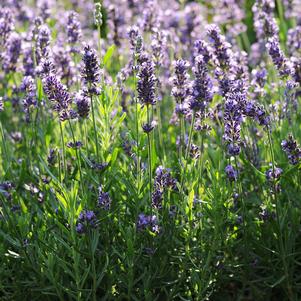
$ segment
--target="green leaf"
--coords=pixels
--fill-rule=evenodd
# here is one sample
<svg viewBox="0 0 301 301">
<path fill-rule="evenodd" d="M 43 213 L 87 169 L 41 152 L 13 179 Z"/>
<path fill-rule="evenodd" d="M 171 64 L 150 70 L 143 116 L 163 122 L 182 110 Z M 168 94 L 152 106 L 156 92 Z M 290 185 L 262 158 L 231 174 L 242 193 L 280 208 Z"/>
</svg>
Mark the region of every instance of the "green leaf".
<svg viewBox="0 0 301 301">
<path fill-rule="evenodd" d="M 105 66 L 108 63 L 114 52 L 116 47 L 117 46 L 113 45 L 109 47 L 105 55 L 104 54 L 103 62 Z"/>
</svg>

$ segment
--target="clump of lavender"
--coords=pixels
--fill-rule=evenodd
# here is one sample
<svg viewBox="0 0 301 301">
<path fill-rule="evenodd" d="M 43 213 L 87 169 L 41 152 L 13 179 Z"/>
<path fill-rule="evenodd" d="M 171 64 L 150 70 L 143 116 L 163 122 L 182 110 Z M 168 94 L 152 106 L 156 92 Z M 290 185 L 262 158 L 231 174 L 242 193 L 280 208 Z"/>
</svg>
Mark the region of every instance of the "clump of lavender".
<svg viewBox="0 0 301 301">
<path fill-rule="evenodd" d="M 81 234 L 85 233 L 88 229 L 93 229 L 97 227 L 97 223 L 98 221 L 96 216 L 94 212 L 89 210 L 83 210 L 79 215 L 78 220 L 77 218 L 76 229 L 77 233 Z"/>
<path fill-rule="evenodd" d="M 165 168 L 161 166 L 159 166 L 156 170 L 156 176 L 154 182 L 154 189 L 152 195 L 152 206 L 157 209 L 161 209 L 162 207 L 163 196 L 164 192 L 168 189 L 170 189 L 177 190 L 176 181 L 171 175 L 170 170 Z"/>
<path fill-rule="evenodd" d="M 3 70 L 8 73 L 16 71 L 17 66 L 17 62 L 21 52 L 21 37 L 16 33 L 12 33 L 7 40 L 6 51 L 4 55 L 3 66 Z"/>
<path fill-rule="evenodd" d="M 73 11 L 72 11 L 68 13 L 67 22 L 67 35 L 68 43 L 72 45 L 73 46 L 80 41 L 81 37 L 81 26 L 79 21 L 78 18 L 79 17 L 77 13 Z"/>
<path fill-rule="evenodd" d="M 150 228 L 152 232 L 158 233 L 159 232 L 159 228 L 157 218 L 155 215 L 146 215 L 142 213 L 140 214 L 139 214 L 137 222 L 137 229 L 140 231 Z"/>
<path fill-rule="evenodd" d="M 301 160 L 301 149 L 292 135 L 289 135 L 287 139 L 282 141 L 281 144 L 282 149 L 286 154 L 289 160 L 290 164 L 295 165 L 297 165 Z"/>
<path fill-rule="evenodd" d="M 99 94 L 100 91 L 98 90 L 97 85 L 99 84 L 100 80 L 100 68 L 95 50 L 93 49 L 88 45 L 87 44 L 84 48 L 83 56 L 82 58 L 83 62 L 83 66 L 81 72 L 82 77 L 90 95 Z"/>
<path fill-rule="evenodd" d="M 98 198 L 97 203 L 98 207 L 99 207 L 105 210 L 109 210 L 111 206 L 112 201 L 108 192 L 104 192 L 102 187 L 101 185 L 98 189 Z"/>
<path fill-rule="evenodd" d="M 237 172 L 232 165 L 227 165 L 225 169 L 225 171 L 227 178 L 231 181 L 236 181 L 238 173 Z"/>
<path fill-rule="evenodd" d="M 69 93 L 66 88 L 58 79 L 55 75 L 50 75 L 43 79 L 42 84 L 43 82 L 43 87 L 44 91 L 48 98 L 52 103 L 53 104 L 53 108 L 59 115 L 60 121 L 64 121 L 69 119 L 73 117 L 72 115 L 72 111 L 70 110 L 71 100 Z"/>
<path fill-rule="evenodd" d="M 200 55 L 195 58 L 195 64 L 193 68 L 193 73 L 194 71 L 195 78 L 192 85 L 191 94 L 190 106 L 192 110 L 197 111 L 204 111 L 206 107 L 212 100 L 213 95 L 212 90 L 213 85 L 210 76 L 209 77 L 207 66 L 203 56 Z"/>
</svg>

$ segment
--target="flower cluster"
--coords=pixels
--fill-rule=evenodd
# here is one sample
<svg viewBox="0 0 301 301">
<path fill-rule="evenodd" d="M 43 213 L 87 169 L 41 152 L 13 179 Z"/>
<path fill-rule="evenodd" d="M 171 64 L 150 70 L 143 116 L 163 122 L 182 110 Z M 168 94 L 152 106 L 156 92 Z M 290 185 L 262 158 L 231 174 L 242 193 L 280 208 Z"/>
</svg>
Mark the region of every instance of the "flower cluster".
<svg viewBox="0 0 301 301">
<path fill-rule="evenodd" d="M 83 210 L 79 215 L 78 220 L 77 218 L 76 229 L 77 233 L 82 234 L 86 232 L 88 228 L 89 229 L 93 229 L 97 227 L 98 220 L 94 212 L 90 210 Z"/>
<path fill-rule="evenodd" d="M 140 214 L 139 214 L 137 222 L 137 229 L 140 231 L 150 228 L 152 232 L 158 233 L 159 231 L 158 221 L 156 216 L 154 215 L 146 215 L 142 213 Z"/>
<path fill-rule="evenodd" d="M 79 20 L 78 22 L 78 17 L 79 17 L 77 13 L 73 11 L 72 11 L 68 13 L 67 30 L 68 44 L 69 42 L 72 46 L 73 45 L 79 42 L 81 37 L 81 26 Z"/>
<path fill-rule="evenodd" d="M 210 77 L 208 74 L 208 70 L 203 56 L 200 55 L 195 58 L 195 66 L 193 67 L 193 71 L 195 75 L 195 78 L 192 85 L 191 94 L 190 106 L 192 110 L 197 111 L 204 111 L 206 107 L 211 101 L 213 96 L 212 89 L 213 85 Z"/>
<path fill-rule="evenodd" d="M 140 70 L 138 76 L 139 79 L 137 84 L 138 98 L 141 104 L 146 106 L 155 105 L 156 103 L 155 90 L 155 86 L 156 78 L 154 72 L 154 66 L 152 62 L 150 61 L 146 61 L 141 65 Z"/>
<path fill-rule="evenodd" d="M 43 87 L 44 91 L 48 98 L 53 104 L 53 108 L 59 115 L 61 121 L 64 121 L 74 117 L 74 113 L 70 108 L 71 102 L 71 98 L 66 88 L 58 79 L 55 75 L 50 75 L 43 79 Z"/>
<path fill-rule="evenodd" d="M 227 69 L 231 66 L 231 62 L 232 52 L 229 44 L 221 33 L 219 27 L 213 24 L 213 25 L 208 26 L 207 30 L 207 34 L 209 38 L 214 50 L 215 59 L 217 66 L 221 68 L 223 70 Z"/>
<path fill-rule="evenodd" d="M 100 91 L 98 90 L 97 85 L 99 84 L 100 80 L 100 68 L 95 50 L 90 47 L 91 46 L 87 45 L 84 48 L 83 56 L 82 58 L 83 62 L 83 66 L 81 72 L 82 77 L 86 86 L 87 86 L 89 94 L 99 94 Z"/>
<path fill-rule="evenodd" d="M 77 108 L 77 114 L 78 114 L 80 118 L 88 118 L 90 111 L 90 100 L 86 92 L 84 91 L 77 93 L 75 97 L 75 101 Z"/>
<path fill-rule="evenodd" d="M 294 165 L 298 164 L 301 160 L 301 149 L 292 135 L 289 135 L 287 139 L 282 141 L 281 144 L 281 146 L 283 150 L 286 154 L 289 160 L 290 164 Z"/>
<path fill-rule="evenodd" d="M 227 165 L 225 169 L 225 171 L 227 178 L 231 181 L 236 181 L 238 174 L 237 172 L 232 165 Z"/>
<path fill-rule="evenodd" d="M 165 168 L 161 166 L 159 166 L 156 170 L 156 174 L 154 182 L 154 190 L 152 194 L 152 206 L 157 209 L 161 209 L 162 207 L 163 196 L 164 192 L 168 189 L 170 189 L 177 190 L 176 181 L 171 175 L 170 170 Z"/>
<path fill-rule="evenodd" d="M 112 201 L 108 192 L 104 192 L 101 186 L 98 189 L 99 193 L 98 194 L 98 201 L 97 203 L 98 207 L 99 207 L 105 210 L 109 210 L 111 206 Z"/>
<path fill-rule="evenodd" d="M 243 119 L 241 105 L 240 101 L 239 94 L 233 92 L 227 94 L 225 103 L 224 108 L 224 133 L 223 137 L 227 145 L 228 154 L 234 156 L 239 155 L 241 148 L 241 139 L 240 135 L 242 119 Z"/>
</svg>

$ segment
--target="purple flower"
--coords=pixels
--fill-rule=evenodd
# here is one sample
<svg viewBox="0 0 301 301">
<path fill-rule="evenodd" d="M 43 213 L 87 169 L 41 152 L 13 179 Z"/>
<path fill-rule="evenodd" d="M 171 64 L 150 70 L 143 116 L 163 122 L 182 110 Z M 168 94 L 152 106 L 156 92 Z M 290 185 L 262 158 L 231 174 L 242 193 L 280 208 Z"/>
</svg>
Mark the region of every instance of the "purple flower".
<svg viewBox="0 0 301 301">
<path fill-rule="evenodd" d="M 172 80 L 173 87 L 171 93 L 173 97 L 175 97 L 177 103 L 179 104 L 183 104 L 187 99 L 190 93 L 189 80 L 188 68 L 190 67 L 189 62 L 181 59 L 178 60 L 174 62 L 175 74 Z"/>
<path fill-rule="evenodd" d="M 142 48 L 142 36 L 140 35 L 139 28 L 136 26 L 132 26 L 128 31 L 128 35 L 131 46 L 132 51 L 137 54 L 138 54 L 141 52 Z"/>
<path fill-rule="evenodd" d="M 72 116 L 70 109 L 71 99 L 69 93 L 66 88 L 58 79 L 55 75 L 50 75 L 43 79 L 43 87 L 44 91 L 48 98 L 53 104 L 53 107 L 55 111 L 59 113 L 60 118 L 61 122 L 71 118 Z"/>
<path fill-rule="evenodd" d="M 48 58 L 49 58 L 49 54 L 50 50 L 49 45 L 50 47 L 50 31 L 47 25 L 41 25 L 39 28 L 37 40 L 36 45 L 36 59 L 38 65 L 43 57 L 45 59 Z"/>
<path fill-rule="evenodd" d="M 147 106 L 156 104 L 155 89 L 155 83 L 156 79 L 154 73 L 154 67 L 152 62 L 151 61 L 147 61 L 142 64 L 138 75 L 139 80 L 138 81 L 137 88 L 138 94 L 138 98 L 141 104 Z"/>
<path fill-rule="evenodd" d="M 72 11 L 68 13 L 67 22 L 67 31 L 68 43 L 73 44 L 73 45 L 79 42 L 79 41 L 81 37 L 81 26 L 79 20 L 78 22 L 78 17 L 79 17 L 77 13 L 73 11 Z"/>
<path fill-rule="evenodd" d="M 51 75 L 55 75 L 56 73 L 56 71 L 53 63 L 52 60 L 51 60 L 47 58 L 46 59 L 42 58 L 39 65 L 36 70 L 36 72 L 40 77 L 44 78 Z"/>
<path fill-rule="evenodd" d="M 289 135 L 287 139 L 282 141 L 281 144 L 282 150 L 286 153 L 289 160 L 290 164 L 295 165 L 297 165 L 301 160 L 301 149 L 300 147 L 294 139 L 292 135 Z"/>
<path fill-rule="evenodd" d="M 57 153 L 55 149 L 50 149 L 48 154 L 47 159 L 48 165 L 53 166 L 55 165 L 57 158 Z"/>
<path fill-rule="evenodd" d="M 192 110 L 197 111 L 204 111 L 209 102 L 211 102 L 213 96 L 212 89 L 213 85 L 211 79 L 208 74 L 208 70 L 206 64 L 202 55 L 196 57 L 194 66 L 193 71 L 195 75 L 195 79 L 193 82 L 191 92 L 191 97 L 190 106 Z"/>
<path fill-rule="evenodd" d="M 88 45 L 84 47 L 83 58 L 82 56 L 83 63 L 83 67 L 81 73 L 83 79 L 89 90 L 90 95 L 91 94 L 95 94 L 95 89 L 96 85 L 100 82 L 100 69 L 97 56 L 95 50 L 93 49 Z"/>
<path fill-rule="evenodd" d="M 291 64 L 288 60 L 284 55 L 284 54 L 280 48 L 278 37 L 273 37 L 268 40 L 266 46 L 274 64 L 276 67 L 280 75 L 285 77 L 291 75 L 293 75 L 293 69 Z"/>
<path fill-rule="evenodd" d="M 161 166 L 159 166 L 156 170 L 156 174 L 154 182 L 154 189 L 152 195 L 152 206 L 157 209 L 161 209 L 162 207 L 163 196 L 164 192 L 168 189 L 170 189 L 177 190 L 176 181 L 171 175 L 170 170 L 165 168 Z"/>
<path fill-rule="evenodd" d="M 227 94 L 225 103 L 224 108 L 224 135 L 223 137 L 227 145 L 229 155 L 235 156 L 240 154 L 240 146 L 241 142 L 240 135 L 242 119 L 242 106 L 244 106 L 244 94 L 238 91 L 234 91 Z"/>
<path fill-rule="evenodd" d="M 85 232 L 85 228 L 83 224 L 82 223 L 78 223 L 76 226 L 76 230 L 78 234 L 83 234 Z"/>
<path fill-rule="evenodd" d="M 232 165 L 227 165 L 225 169 L 225 174 L 226 172 L 227 178 L 231 181 L 236 181 L 237 177 L 237 172 Z"/>
<path fill-rule="evenodd" d="M 279 179 L 282 173 L 282 169 L 280 168 L 275 167 L 273 168 L 272 168 L 266 171 L 266 179 L 269 181 L 274 181 Z"/>
<path fill-rule="evenodd" d="M 82 147 L 83 145 L 81 141 L 77 141 L 73 142 L 68 142 L 67 145 L 68 148 L 78 149 Z"/>
<path fill-rule="evenodd" d="M 29 116 L 30 108 L 33 106 L 37 106 L 36 89 L 36 87 L 34 79 L 30 76 L 25 76 L 20 86 L 20 90 L 23 92 L 25 92 L 25 97 L 23 100 L 23 104 L 24 110 L 26 114 L 26 120 L 29 121 Z"/>
<path fill-rule="evenodd" d="M 4 98 L 0 97 L 0 112 L 2 112 L 4 110 L 4 106 L 3 99 Z"/>
<path fill-rule="evenodd" d="M 199 56 L 200 54 L 203 58 L 203 61 L 207 64 L 209 63 L 212 58 L 212 51 L 209 47 L 209 46 L 205 41 L 201 40 L 197 40 L 194 44 L 194 53 L 195 57 Z"/>
<path fill-rule="evenodd" d="M 6 8 L 0 8 L 0 46 L 4 46 L 6 43 L 8 37 L 11 32 L 14 28 L 14 25 L 12 12 L 10 9 Z"/>
<path fill-rule="evenodd" d="M 98 202 L 98 206 L 104 209 L 105 210 L 109 210 L 111 206 L 111 202 L 112 202 L 108 192 L 105 192 L 103 191 L 101 186 L 99 187 Z"/>
<path fill-rule="evenodd" d="M 140 214 L 139 214 L 137 222 L 137 229 L 140 231 L 147 229 L 149 226 L 151 229 L 151 231 L 158 233 L 159 231 L 158 225 L 157 222 L 157 217 L 154 215 L 146 215 L 142 213 Z"/>
<path fill-rule="evenodd" d="M 146 123 L 142 125 L 142 128 L 144 132 L 148 134 L 149 133 L 154 129 L 157 123 L 155 122 L 157 121 L 153 121 L 150 123 Z"/>
<path fill-rule="evenodd" d="M 85 94 L 88 94 L 84 91 L 80 91 L 82 92 L 77 93 L 75 97 L 75 102 L 77 107 L 77 111 L 78 115 L 82 118 L 88 118 L 90 111 L 90 101 L 87 95 Z"/>
<path fill-rule="evenodd" d="M 81 234 L 85 233 L 88 228 L 94 229 L 97 225 L 97 218 L 94 212 L 90 210 L 85 210 L 81 211 L 78 217 L 76 224 L 76 231 L 80 234 Z"/>
<path fill-rule="evenodd" d="M 20 36 L 16 33 L 12 33 L 9 37 L 6 44 L 6 51 L 4 55 L 3 64 L 3 70 L 8 73 L 8 72 L 12 72 L 16 71 L 17 66 L 17 62 L 21 52 L 21 40 Z"/>
<path fill-rule="evenodd" d="M 214 24 L 208 26 L 207 30 L 207 34 L 211 43 L 212 43 L 214 50 L 214 54 L 216 58 L 216 62 L 219 67 L 223 70 L 227 70 L 231 65 L 231 60 L 232 52 L 230 46 L 230 44 L 226 42 L 225 38 L 221 33 L 219 27 Z"/>
</svg>

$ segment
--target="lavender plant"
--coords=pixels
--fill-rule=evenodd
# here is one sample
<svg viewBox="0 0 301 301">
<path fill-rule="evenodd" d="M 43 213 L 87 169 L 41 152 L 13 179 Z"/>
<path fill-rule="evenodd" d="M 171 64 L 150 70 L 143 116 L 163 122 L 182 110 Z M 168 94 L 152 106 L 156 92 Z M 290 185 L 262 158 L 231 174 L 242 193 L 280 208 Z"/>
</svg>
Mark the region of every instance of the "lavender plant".
<svg viewBox="0 0 301 301">
<path fill-rule="evenodd" d="M 0 12 L 0 300 L 7 300 L 227 300 L 282 300 L 295 301 L 301 299 L 300 253 L 301 138 L 300 89 L 301 79 L 300 6 L 298 1 L 278 0 L 212 1 L 160 0 L 46 1 L 2 0 Z"/>
</svg>

